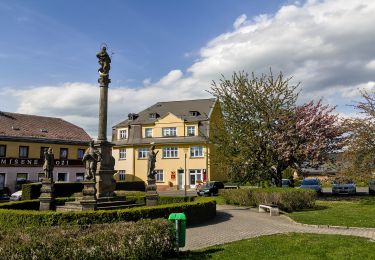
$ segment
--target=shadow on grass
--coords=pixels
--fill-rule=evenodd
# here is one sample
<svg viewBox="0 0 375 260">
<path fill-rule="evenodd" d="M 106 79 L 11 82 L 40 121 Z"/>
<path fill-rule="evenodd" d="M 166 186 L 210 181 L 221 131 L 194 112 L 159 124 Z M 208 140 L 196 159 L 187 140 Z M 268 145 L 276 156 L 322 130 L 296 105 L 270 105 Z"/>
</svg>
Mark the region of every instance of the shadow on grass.
<svg viewBox="0 0 375 260">
<path fill-rule="evenodd" d="M 324 210 L 329 208 L 328 206 L 320 205 L 316 205 L 312 208 L 308 208 L 300 210 L 296 210 L 295 212 L 304 212 L 315 211 Z"/>
<path fill-rule="evenodd" d="M 210 259 L 212 258 L 212 254 L 223 251 L 225 249 L 221 248 L 213 248 L 209 249 L 206 249 L 202 251 L 193 251 L 195 252 L 190 251 L 186 251 L 180 252 L 179 257 L 175 256 L 167 259 L 194 259 L 198 260 L 206 259 Z"/>
</svg>

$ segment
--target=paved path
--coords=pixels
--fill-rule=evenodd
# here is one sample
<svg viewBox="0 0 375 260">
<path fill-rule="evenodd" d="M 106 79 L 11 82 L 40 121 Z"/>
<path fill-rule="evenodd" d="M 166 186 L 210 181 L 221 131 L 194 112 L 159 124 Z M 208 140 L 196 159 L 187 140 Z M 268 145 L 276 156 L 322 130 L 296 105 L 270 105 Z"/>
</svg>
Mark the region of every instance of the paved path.
<svg viewBox="0 0 375 260">
<path fill-rule="evenodd" d="M 365 229 L 361 228 L 351 229 L 319 227 L 306 226 L 294 223 L 284 216 L 274 217 L 270 217 L 268 213 L 258 213 L 255 209 L 251 209 L 243 207 L 237 207 L 226 205 L 217 205 L 217 216 L 212 220 L 201 225 L 187 228 L 187 237 L 186 246 L 181 250 L 190 250 L 208 247 L 209 246 L 265 235 L 293 232 L 306 233 L 332 234 L 349 235 L 365 237 L 375 239 L 375 229 Z"/>
</svg>

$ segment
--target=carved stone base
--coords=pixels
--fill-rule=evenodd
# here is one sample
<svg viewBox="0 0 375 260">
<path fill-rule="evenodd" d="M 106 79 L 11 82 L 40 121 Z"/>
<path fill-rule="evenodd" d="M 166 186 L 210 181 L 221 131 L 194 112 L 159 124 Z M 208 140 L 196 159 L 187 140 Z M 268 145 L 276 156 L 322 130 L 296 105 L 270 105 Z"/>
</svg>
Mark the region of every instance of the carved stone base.
<svg viewBox="0 0 375 260">
<path fill-rule="evenodd" d="M 84 187 L 82 191 L 82 198 L 80 201 L 81 207 L 82 205 L 82 210 L 95 210 L 97 206 L 96 187 L 95 188 L 96 184 L 94 181 L 84 181 L 83 184 Z"/>
<path fill-rule="evenodd" d="M 146 200 L 146 205 L 149 206 L 154 206 L 158 205 L 158 200 L 159 196 L 157 192 L 156 180 L 154 179 L 148 179 L 148 184 L 146 187 L 146 196 L 145 194 Z"/>
<path fill-rule="evenodd" d="M 111 197 L 114 196 L 114 192 L 116 187 L 116 183 L 113 177 L 116 171 L 112 170 L 98 170 L 96 174 L 96 194 L 97 198 L 107 197 Z"/>
<path fill-rule="evenodd" d="M 39 210 L 43 211 L 48 210 L 53 210 L 55 205 L 54 204 L 54 182 L 49 179 L 46 178 L 42 180 L 41 194 L 39 198 L 40 202 L 40 206 Z"/>
</svg>

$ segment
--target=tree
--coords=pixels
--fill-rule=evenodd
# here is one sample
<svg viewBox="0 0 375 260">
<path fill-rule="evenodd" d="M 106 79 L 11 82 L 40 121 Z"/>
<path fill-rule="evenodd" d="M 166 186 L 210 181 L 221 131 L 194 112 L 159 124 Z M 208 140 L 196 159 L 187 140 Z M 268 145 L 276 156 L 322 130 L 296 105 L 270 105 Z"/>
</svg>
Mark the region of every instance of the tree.
<svg viewBox="0 0 375 260">
<path fill-rule="evenodd" d="M 316 103 L 310 102 L 302 106 L 296 106 L 299 85 L 289 85 L 290 78 L 285 80 L 281 72 L 276 78 L 272 73 L 258 77 L 241 72 L 234 73 L 230 81 L 224 77 L 217 83 L 213 82 L 211 92 L 220 102 L 223 114 L 223 121 L 212 128 L 211 140 L 215 148 L 215 155 L 211 162 L 227 173 L 230 179 L 234 181 L 274 180 L 277 186 L 281 186 L 282 172 L 289 167 L 296 169 L 300 168 L 302 164 L 307 161 L 314 165 L 322 164 L 327 158 L 329 153 L 339 147 L 339 138 L 340 134 L 337 116 L 331 114 L 333 108 L 322 105 L 321 101 Z"/>
<path fill-rule="evenodd" d="M 372 177 L 375 170 L 375 93 L 371 94 L 363 90 L 361 93 L 363 100 L 355 105 L 355 107 L 363 116 L 363 118 L 353 118 L 345 120 L 344 126 L 348 134 L 345 140 L 345 149 L 340 159 L 339 170 L 339 174 L 340 178 L 362 181 L 365 181 Z"/>
</svg>

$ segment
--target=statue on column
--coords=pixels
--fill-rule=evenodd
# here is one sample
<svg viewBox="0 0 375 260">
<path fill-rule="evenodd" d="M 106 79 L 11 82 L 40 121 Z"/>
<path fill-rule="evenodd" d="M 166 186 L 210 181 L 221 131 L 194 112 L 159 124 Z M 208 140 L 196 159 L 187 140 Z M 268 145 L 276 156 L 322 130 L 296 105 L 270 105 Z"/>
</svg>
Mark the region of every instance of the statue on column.
<svg viewBox="0 0 375 260">
<path fill-rule="evenodd" d="M 110 68 L 111 59 L 108 54 L 106 50 L 106 47 L 102 47 L 101 51 L 96 55 L 99 60 L 98 62 L 101 66 L 98 70 L 101 76 L 105 77 L 108 76 Z"/>
<path fill-rule="evenodd" d="M 85 180 L 95 180 L 95 176 L 97 168 L 97 164 L 101 161 L 102 156 L 98 149 L 97 150 L 94 146 L 94 141 L 91 141 L 90 144 L 89 148 L 87 148 L 82 159 L 83 162 L 85 166 Z"/>
<path fill-rule="evenodd" d="M 55 162 L 54 160 L 54 156 L 52 148 L 48 148 L 48 151 L 46 148 L 44 151 L 44 160 L 43 169 L 45 176 L 45 178 L 50 179 L 52 182 L 53 180 L 53 171 Z"/>
<path fill-rule="evenodd" d="M 150 179 L 154 180 L 155 178 L 156 173 L 155 171 L 156 157 L 159 151 L 158 150 L 155 154 L 155 145 L 152 145 L 148 153 L 148 157 L 147 172 L 148 179 Z"/>
</svg>

